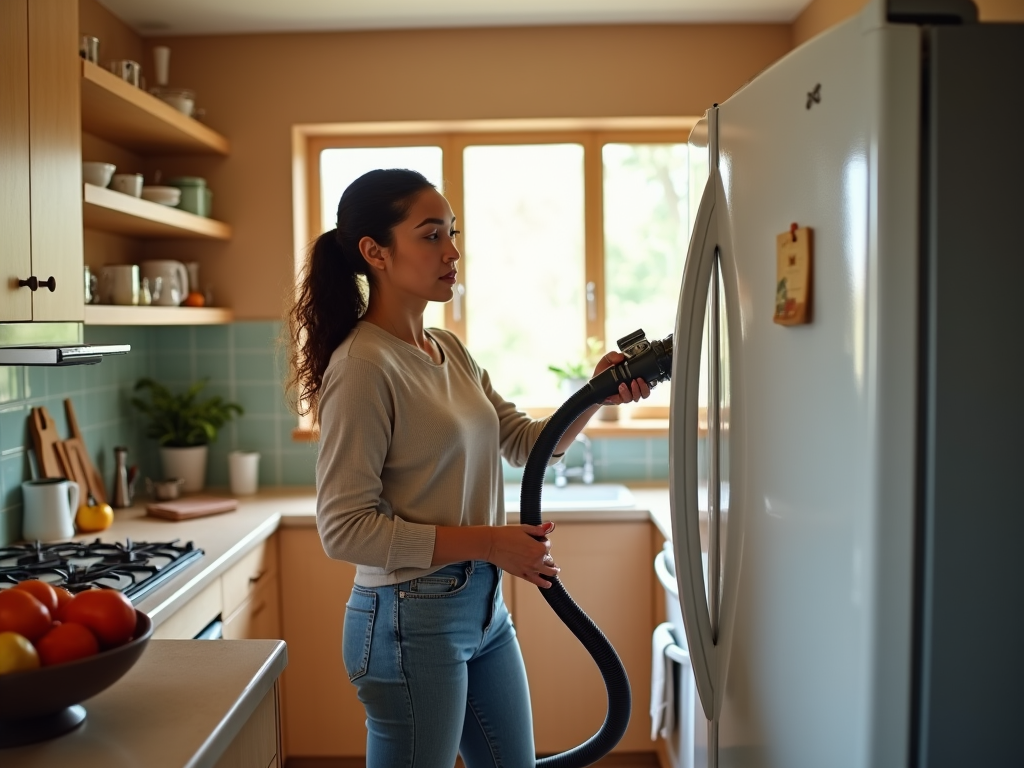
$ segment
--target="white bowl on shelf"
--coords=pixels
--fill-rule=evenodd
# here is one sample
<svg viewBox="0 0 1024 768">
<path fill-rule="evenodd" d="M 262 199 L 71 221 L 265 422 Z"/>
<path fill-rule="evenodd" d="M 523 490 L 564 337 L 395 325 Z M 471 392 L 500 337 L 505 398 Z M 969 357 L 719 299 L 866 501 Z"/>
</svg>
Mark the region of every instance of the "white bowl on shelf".
<svg viewBox="0 0 1024 768">
<path fill-rule="evenodd" d="M 194 115 L 195 94 L 191 89 L 162 87 L 151 88 L 151 93 L 180 112 L 190 117 Z"/>
<path fill-rule="evenodd" d="M 90 184 L 101 187 L 107 187 L 110 183 L 116 169 L 116 165 L 104 162 L 90 162 L 82 162 L 82 167 L 83 181 Z"/>
<path fill-rule="evenodd" d="M 160 186 L 144 186 L 141 193 L 141 197 L 146 200 L 164 205 L 173 207 L 179 203 L 181 195 L 181 191 L 178 187 Z"/>
</svg>

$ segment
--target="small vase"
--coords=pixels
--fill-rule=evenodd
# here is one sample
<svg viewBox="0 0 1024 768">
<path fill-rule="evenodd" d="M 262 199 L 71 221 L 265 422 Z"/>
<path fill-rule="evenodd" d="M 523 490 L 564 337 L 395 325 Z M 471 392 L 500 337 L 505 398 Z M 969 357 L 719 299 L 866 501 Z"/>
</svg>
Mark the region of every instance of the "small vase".
<svg viewBox="0 0 1024 768">
<path fill-rule="evenodd" d="M 184 481 L 180 489 L 184 492 L 194 492 L 203 490 L 205 483 L 208 449 L 207 445 L 177 448 L 167 447 L 160 447 L 160 453 L 164 476 L 164 480 L 179 478 Z"/>
</svg>

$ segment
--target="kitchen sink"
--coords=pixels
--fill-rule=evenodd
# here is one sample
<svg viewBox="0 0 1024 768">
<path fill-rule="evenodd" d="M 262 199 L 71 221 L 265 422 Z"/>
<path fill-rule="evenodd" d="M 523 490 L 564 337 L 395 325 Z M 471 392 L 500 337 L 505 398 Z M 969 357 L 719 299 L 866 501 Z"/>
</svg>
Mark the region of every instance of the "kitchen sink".
<svg viewBox="0 0 1024 768">
<path fill-rule="evenodd" d="M 627 487 L 621 484 L 599 483 L 589 484 L 571 483 L 563 487 L 558 487 L 552 484 L 544 484 L 542 491 L 541 502 L 542 510 L 551 511 L 563 510 L 618 509 L 632 508 L 635 504 L 633 495 Z M 519 509 L 521 488 L 519 484 L 505 484 L 504 493 L 506 511 L 514 511 Z"/>
</svg>

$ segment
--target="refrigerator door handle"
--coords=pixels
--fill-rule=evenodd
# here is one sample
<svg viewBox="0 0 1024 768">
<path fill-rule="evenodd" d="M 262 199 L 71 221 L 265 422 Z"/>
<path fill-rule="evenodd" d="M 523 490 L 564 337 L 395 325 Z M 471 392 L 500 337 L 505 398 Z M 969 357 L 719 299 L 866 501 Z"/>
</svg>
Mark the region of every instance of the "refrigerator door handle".
<svg viewBox="0 0 1024 768">
<path fill-rule="evenodd" d="M 716 153 L 712 152 L 709 177 L 699 206 L 685 264 L 679 300 L 674 340 L 671 402 L 670 407 L 670 494 L 672 527 L 680 605 L 697 690 L 706 718 L 714 722 L 718 662 L 704 579 L 700 534 L 698 491 L 699 382 L 704 321 L 713 266 L 717 258 L 716 202 L 724 195 L 717 170 Z M 709 131 L 712 144 L 716 144 L 717 111 L 714 107 L 709 113 Z"/>
</svg>

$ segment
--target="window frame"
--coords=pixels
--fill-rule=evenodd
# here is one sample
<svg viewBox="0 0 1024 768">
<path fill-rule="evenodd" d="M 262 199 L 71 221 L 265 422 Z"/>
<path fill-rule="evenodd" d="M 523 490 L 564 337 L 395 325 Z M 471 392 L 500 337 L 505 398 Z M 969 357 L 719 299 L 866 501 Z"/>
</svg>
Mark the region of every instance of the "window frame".
<svg viewBox="0 0 1024 768">
<path fill-rule="evenodd" d="M 604 338 L 605 323 L 603 145 L 610 143 L 685 143 L 700 117 L 643 117 L 637 118 L 432 121 L 295 125 L 292 132 L 293 162 L 295 275 L 297 280 L 309 243 L 324 229 L 321 213 L 320 155 L 324 150 L 336 148 L 405 146 L 440 146 L 445 195 L 465 229 L 472 225 L 464 220 L 463 152 L 468 145 L 508 145 L 570 143 L 582 145 L 584 152 L 584 287 L 595 283 L 593 311 L 584 303 L 586 333 L 580 348 L 588 337 Z M 667 427 L 668 407 L 636 404 L 627 422 L 606 422 L 595 428 L 588 426 L 588 434 L 605 431 L 637 438 L 663 434 Z M 463 298 L 465 310 L 457 321 L 450 301 L 444 308 L 445 327 L 466 341 L 466 317 L 471 310 L 472 296 L 467 293 Z M 310 427 L 304 418 L 296 432 L 297 439 L 305 439 Z M 554 407 L 527 409 L 534 416 L 545 416 L 554 411 Z M 468 260 L 459 267 L 464 282 L 473 265 Z M 614 340 L 605 340 L 606 349 L 614 347 Z"/>
</svg>

